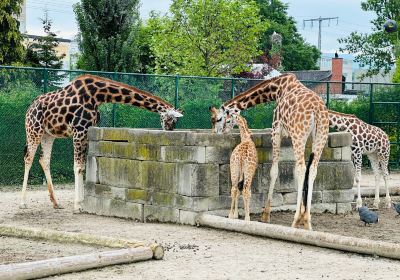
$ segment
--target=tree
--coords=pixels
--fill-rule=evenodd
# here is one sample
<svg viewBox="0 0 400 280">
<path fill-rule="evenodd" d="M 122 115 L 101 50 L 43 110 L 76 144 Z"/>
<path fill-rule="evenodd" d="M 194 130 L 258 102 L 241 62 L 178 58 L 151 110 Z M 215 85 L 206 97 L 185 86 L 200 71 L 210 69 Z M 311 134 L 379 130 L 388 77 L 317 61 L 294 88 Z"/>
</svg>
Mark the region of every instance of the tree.
<svg viewBox="0 0 400 280">
<path fill-rule="evenodd" d="M 51 31 L 52 21 L 48 17 L 47 11 L 44 18 L 40 19 L 43 25 L 43 30 L 46 35 L 44 36 L 39 36 L 35 38 L 33 43 L 29 44 L 26 51 L 25 63 L 33 67 L 41 67 L 55 69 L 61 69 L 63 65 L 63 61 L 62 60 L 65 56 L 65 54 L 57 55 L 56 49 L 59 44 L 59 42 L 55 33 Z M 48 86 L 52 87 L 56 87 L 61 79 L 65 76 L 55 71 L 48 71 Z"/>
<path fill-rule="evenodd" d="M 260 46 L 260 49 L 264 52 L 265 56 L 269 56 L 273 48 L 273 45 L 271 41 L 271 35 L 275 32 L 282 36 L 282 64 L 283 70 L 288 71 L 304 70 L 317 69 L 317 61 L 320 56 L 320 52 L 316 47 L 306 43 L 297 30 L 295 19 L 287 14 L 288 4 L 284 4 L 279 0 L 256 0 L 257 4 L 259 7 L 259 14 L 262 20 L 270 22 L 270 27 L 263 33 Z M 262 57 L 259 62 L 263 62 Z"/>
<path fill-rule="evenodd" d="M 174 0 L 170 8 L 170 16 L 152 15 L 148 23 L 153 31 L 151 48 L 155 56 L 156 72 L 163 73 L 211 76 L 225 76 L 240 72 L 248 68 L 252 58 L 260 54 L 258 50 L 258 41 L 262 32 L 266 29 L 267 23 L 261 21 L 258 15 L 259 11 L 254 1 L 228 0 Z"/>
<path fill-rule="evenodd" d="M 23 58 L 24 54 L 24 48 L 22 44 L 23 39 L 19 30 L 19 22 L 16 18 L 20 15 L 21 9 L 21 5 L 23 0 L 1 0 L 0 3 L 0 64 L 6 64 L 10 65 L 16 62 L 21 62 Z"/>
<path fill-rule="evenodd" d="M 381 70 L 385 75 L 391 70 L 395 62 L 395 58 L 393 51 L 397 41 L 398 32 L 390 33 L 385 32 L 383 26 L 387 19 L 391 19 L 400 23 L 400 0 L 368 0 L 360 3 L 363 11 L 374 11 L 378 17 L 370 22 L 373 24 L 373 33 L 369 34 L 360 33 L 356 31 L 351 33 L 348 37 L 339 39 L 339 42 L 346 45 L 339 50 L 343 51 L 347 51 L 351 53 L 356 53 L 355 62 L 358 62 L 362 66 L 368 66 L 369 68 L 366 73 L 360 77 L 363 78 L 375 75 L 381 73 Z"/>
<path fill-rule="evenodd" d="M 74 9 L 79 28 L 78 43 L 82 54 L 79 60 L 78 65 L 83 69 L 89 70 L 110 71 L 133 72 L 137 71 L 139 67 L 138 55 L 139 56 L 137 39 L 139 31 L 140 22 L 138 10 L 139 0 L 81 0 L 81 2 L 74 5 Z"/>
</svg>

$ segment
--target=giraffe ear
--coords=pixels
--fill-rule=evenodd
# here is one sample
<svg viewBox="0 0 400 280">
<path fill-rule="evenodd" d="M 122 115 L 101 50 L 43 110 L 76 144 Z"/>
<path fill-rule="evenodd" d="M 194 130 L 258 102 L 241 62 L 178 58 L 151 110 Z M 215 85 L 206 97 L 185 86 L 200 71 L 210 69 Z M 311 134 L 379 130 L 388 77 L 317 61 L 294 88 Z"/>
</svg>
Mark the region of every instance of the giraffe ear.
<svg viewBox="0 0 400 280">
<path fill-rule="evenodd" d="M 174 117 L 178 118 L 183 117 L 183 114 L 178 111 L 174 110 L 171 110 L 170 115 L 172 115 Z"/>
</svg>

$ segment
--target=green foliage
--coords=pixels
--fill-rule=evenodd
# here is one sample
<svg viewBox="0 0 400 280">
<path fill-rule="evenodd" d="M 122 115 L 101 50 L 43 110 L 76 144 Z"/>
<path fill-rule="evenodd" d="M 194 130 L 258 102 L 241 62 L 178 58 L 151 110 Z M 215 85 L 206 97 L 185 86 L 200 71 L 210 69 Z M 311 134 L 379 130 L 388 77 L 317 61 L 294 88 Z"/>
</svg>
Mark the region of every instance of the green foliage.
<svg viewBox="0 0 400 280">
<path fill-rule="evenodd" d="M 79 28 L 78 44 L 82 53 L 77 66 L 82 69 L 91 70 L 118 72 L 135 72 L 140 69 L 139 60 L 138 42 L 140 21 L 138 12 L 139 0 L 81 0 L 80 3 L 75 4 L 74 9 Z"/>
<path fill-rule="evenodd" d="M 392 82 L 395 83 L 400 83 L 400 55 L 396 62 L 396 66 L 394 74 L 392 78 Z"/>
<path fill-rule="evenodd" d="M 170 15 L 160 16 L 153 13 L 148 22 L 152 35 L 151 48 L 155 56 L 156 73 L 163 73 L 189 75 L 212 76 L 230 75 L 246 70 L 251 59 L 259 54 L 257 48 L 260 35 L 265 29 L 267 24 L 259 19 L 257 6 L 253 1 L 225 0 L 174 0 L 170 8 Z"/>
<path fill-rule="evenodd" d="M 1 157 L 0 164 L 0 185 L 17 184 L 22 184 L 24 169 L 24 150 L 26 138 L 25 137 L 25 114 L 33 99 L 40 94 L 40 90 L 27 77 L 22 74 L 18 76 L 26 78 L 13 84 L 8 84 L 0 89 L 0 133 L 2 136 L 2 145 L 0 145 L 0 153 Z M 51 166 L 52 170 L 52 175 L 55 182 L 71 181 L 73 178 L 73 154 L 72 143 L 70 139 L 64 139 L 60 140 L 56 140 L 54 146 Z M 38 162 L 38 155 L 33 164 L 30 174 L 29 183 L 34 184 L 43 183 L 44 174 Z"/>
<path fill-rule="evenodd" d="M 288 4 L 284 3 L 279 0 L 256 0 L 260 10 L 260 16 L 262 20 L 270 23 L 269 27 L 262 35 L 260 49 L 265 52 L 270 53 L 272 49 L 272 44 L 270 38 L 274 31 L 282 36 L 282 65 L 285 71 L 292 71 L 317 69 L 317 61 L 320 56 L 319 50 L 314 46 L 307 43 L 298 32 L 294 18 L 287 15 Z"/>
<path fill-rule="evenodd" d="M 22 0 L 1 0 L 0 3 L 0 64 L 6 65 L 10 65 L 17 62 L 22 62 L 24 53 L 24 48 L 22 44 L 23 39 L 19 30 L 19 22 L 15 17 L 20 15 L 21 9 Z"/>
<path fill-rule="evenodd" d="M 383 25 L 388 18 L 396 21 L 400 24 L 400 4 L 399 0 L 389 0 L 385 1 L 377 0 L 367 0 L 361 3 L 361 8 L 365 11 L 373 11 L 376 15 L 378 17 L 370 22 L 374 25 L 373 30 L 374 32 L 370 34 L 363 34 L 356 31 L 351 33 L 349 37 L 340 39 L 339 42 L 345 44 L 345 46 L 339 50 L 358 54 L 355 59 L 355 61 L 360 63 L 360 66 L 368 66 L 369 68 L 366 73 L 360 77 L 363 78 L 375 75 L 381 72 L 381 71 L 386 74 L 390 71 L 395 62 L 393 51 L 395 45 L 400 31 L 392 33 L 384 32 Z"/>
<path fill-rule="evenodd" d="M 44 19 L 40 19 L 43 25 L 43 31 L 47 35 L 35 38 L 33 43 L 29 44 L 27 47 L 25 62 L 28 65 L 34 67 L 39 67 L 55 69 L 61 69 L 63 64 L 62 60 L 65 56 L 65 54 L 58 56 L 56 50 L 59 44 L 59 42 L 55 33 L 51 31 L 52 21 L 48 17 L 47 11 Z M 60 85 L 60 81 L 66 76 L 55 71 L 49 71 L 47 79 L 47 86 L 52 89 Z"/>
</svg>

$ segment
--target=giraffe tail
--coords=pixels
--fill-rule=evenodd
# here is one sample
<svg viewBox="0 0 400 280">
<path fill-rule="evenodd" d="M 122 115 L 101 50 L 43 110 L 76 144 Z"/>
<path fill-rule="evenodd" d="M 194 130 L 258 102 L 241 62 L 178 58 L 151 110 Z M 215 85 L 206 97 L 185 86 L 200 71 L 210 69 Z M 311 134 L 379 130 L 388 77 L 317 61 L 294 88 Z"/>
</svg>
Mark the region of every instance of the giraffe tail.
<svg viewBox="0 0 400 280">
<path fill-rule="evenodd" d="M 314 153 L 311 153 L 309 159 L 308 163 L 307 164 L 304 181 L 303 186 L 303 202 L 304 210 L 308 209 L 307 208 L 308 190 L 309 185 L 308 187 L 309 170 L 313 161 L 314 157 Z"/>
<path fill-rule="evenodd" d="M 28 146 L 26 143 L 24 150 L 24 157 L 28 156 L 27 155 L 28 150 Z"/>
<path fill-rule="evenodd" d="M 244 187 L 244 180 L 243 165 L 241 164 L 239 173 L 239 177 L 238 188 L 240 192 L 242 192 Z"/>
</svg>

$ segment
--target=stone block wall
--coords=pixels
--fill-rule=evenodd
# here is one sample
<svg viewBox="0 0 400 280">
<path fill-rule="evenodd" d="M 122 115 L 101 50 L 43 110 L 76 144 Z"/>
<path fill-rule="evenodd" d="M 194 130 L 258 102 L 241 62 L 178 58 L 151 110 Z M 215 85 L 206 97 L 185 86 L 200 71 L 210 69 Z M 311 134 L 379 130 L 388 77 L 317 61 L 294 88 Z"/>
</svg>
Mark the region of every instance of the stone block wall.
<svg viewBox="0 0 400 280">
<path fill-rule="evenodd" d="M 231 152 L 240 141 L 240 136 L 237 131 L 227 135 L 212 134 L 207 130 L 188 130 L 166 131 L 142 129 L 108 128 L 93 128 L 89 129 L 89 146 L 85 188 L 84 211 L 95 214 L 128 218 L 143 221 L 177 222 L 193 224 L 195 215 L 199 212 L 229 209 L 231 201 L 230 196 L 230 186 L 229 161 Z M 316 181 L 314 186 L 312 212 L 322 212 L 343 213 L 351 210 L 350 202 L 355 198 L 352 191 L 353 179 L 350 151 L 351 136 L 346 133 L 331 133 L 320 162 Z M 269 185 L 272 153 L 270 129 L 253 131 L 253 139 L 258 150 L 259 165 L 252 184 L 251 212 L 261 212 Z M 293 180 L 294 158 L 290 139 L 283 139 L 281 147 L 281 160 L 279 166 L 279 176 L 276 184 L 273 202 L 274 210 L 295 210 L 297 191 Z M 306 150 L 307 159 L 312 146 L 308 144 Z M 242 208 L 242 198 L 239 205 Z"/>
</svg>

